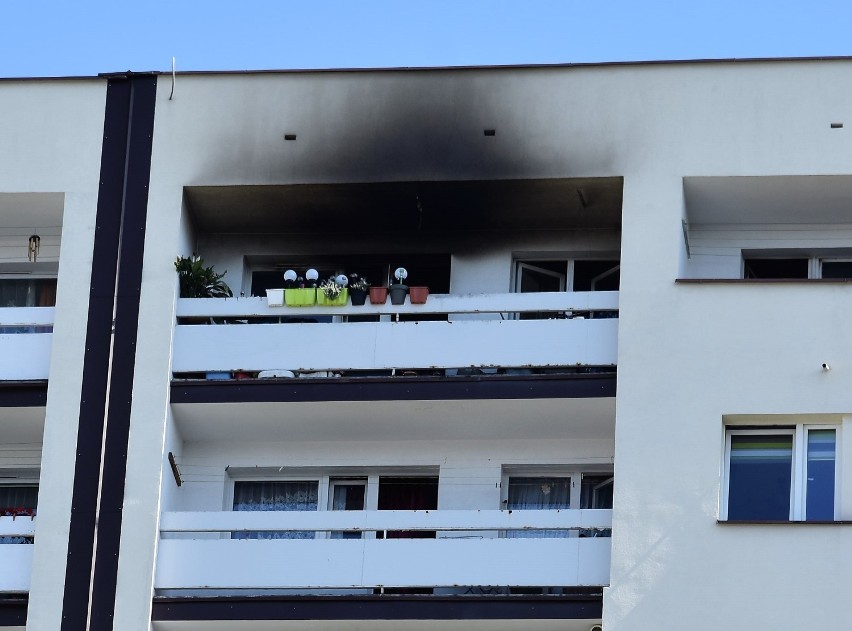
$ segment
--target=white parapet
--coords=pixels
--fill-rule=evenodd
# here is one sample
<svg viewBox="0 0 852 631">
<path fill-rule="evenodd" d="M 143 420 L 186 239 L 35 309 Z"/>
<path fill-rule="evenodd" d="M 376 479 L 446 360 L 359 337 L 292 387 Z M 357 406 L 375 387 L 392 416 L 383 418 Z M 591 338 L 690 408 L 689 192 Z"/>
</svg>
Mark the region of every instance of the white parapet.
<svg viewBox="0 0 852 631">
<path fill-rule="evenodd" d="M 267 307 L 263 298 L 235 300 L 180 300 L 178 317 L 237 318 L 292 316 L 388 315 L 391 320 L 397 314 L 452 314 L 463 317 L 444 321 L 408 321 L 235 324 L 179 324 L 175 332 L 172 368 L 174 372 L 291 370 L 298 371 L 341 370 L 378 370 L 398 368 L 421 368 L 549 366 L 583 365 L 610 366 L 617 364 L 617 317 L 588 317 L 593 315 L 617 315 L 617 292 L 557 292 L 549 294 L 509 294 L 454 296 L 437 296 L 426 305 L 305 308 Z M 555 316 L 549 319 L 517 319 L 515 314 L 547 311 Z"/>
<path fill-rule="evenodd" d="M 611 510 L 566 510 L 562 511 L 408 511 L 163 513 L 161 530 L 182 538 L 162 538 L 159 547 L 155 587 L 161 589 L 284 589 L 399 587 L 433 587 L 463 585 L 541 586 L 546 585 L 603 586 L 609 583 L 610 538 L 577 536 L 579 528 L 608 528 L 611 524 Z M 318 530 L 316 539 L 241 539 L 219 538 L 208 533 L 226 528 L 236 531 L 269 530 Z M 438 530 L 436 539 L 378 539 L 370 535 L 379 530 Z M 359 539 L 326 538 L 328 531 L 361 531 Z M 543 535 L 554 530 L 572 530 L 572 535 L 552 538 Z"/>
<path fill-rule="evenodd" d="M 35 522 L 30 516 L 0 516 L 0 593 L 7 593 L 28 592 L 30 585 L 32 562 L 33 546 L 19 543 L 2 543 L 4 537 L 33 537 L 35 529 Z"/>
<path fill-rule="evenodd" d="M 52 337 L 52 327 L 54 316 L 54 307 L 0 307 L 0 356 L 7 360 L 0 362 L 0 380 L 43 380 L 48 378 Z"/>
</svg>

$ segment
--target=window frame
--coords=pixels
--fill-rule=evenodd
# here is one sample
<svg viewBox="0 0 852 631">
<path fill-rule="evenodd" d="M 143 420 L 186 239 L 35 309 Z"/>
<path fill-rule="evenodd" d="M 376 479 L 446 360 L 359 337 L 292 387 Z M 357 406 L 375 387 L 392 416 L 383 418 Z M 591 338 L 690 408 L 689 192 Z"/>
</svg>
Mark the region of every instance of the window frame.
<svg viewBox="0 0 852 631">
<path fill-rule="evenodd" d="M 823 520 L 807 520 L 807 475 L 808 435 L 811 431 L 830 430 L 835 431 L 834 482 L 833 515 L 832 521 L 838 521 L 840 510 L 840 489 L 842 461 L 840 452 L 841 442 L 841 424 L 819 423 L 800 423 L 793 426 L 779 426 L 762 428 L 729 426 L 725 427 L 723 460 L 720 495 L 719 522 L 740 521 L 728 519 L 728 505 L 730 486 L 731 437 L 738 435 L 792 435 L 791 480 L 789 493 L 790 509 L 787 522 L 818 523 Z M 748 519 L 741 521 L 770 522 L 775 520 Z"/>
</svg>

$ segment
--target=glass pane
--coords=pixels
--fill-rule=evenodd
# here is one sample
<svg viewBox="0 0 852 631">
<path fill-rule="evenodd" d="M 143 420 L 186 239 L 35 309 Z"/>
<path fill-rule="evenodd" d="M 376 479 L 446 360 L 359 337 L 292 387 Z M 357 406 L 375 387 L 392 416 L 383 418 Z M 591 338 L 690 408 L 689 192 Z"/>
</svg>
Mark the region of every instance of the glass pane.
<svg viewBox="0 0 852 631">
<path fill-rule="evenodd" d="M 333 482 L 332 501 L 332 510 L 339 511 L 364 510 L 364 502 L 366 486 L 364 482 L 355 482 L 349 483 Z M 358 539 L 362 538 L 362 532 L 353 532 L 333 531 L 330 538 L 337 539 Z"/>
<path fill-rule="evenodd" d="M 563 268 L 563 272 L 559 274 L 543 270 L 539 270 L 528 267 L 522 267 L 521 274 L 520 291 L 525 293 L 528 292 L 558 292 L 564 290 L 564 281 L 565 275 L 564 270 L 567 263 L 561 263 Z"/>
<path fill-rule="evenodd" d="M 335 483 L 333 489 L 332 510 L 364 510 L 364 499 L 365 485 L 362 483 L 342 484 L 344 483 Z"/>
<path fill-rule="evenodd" d="M 0 307 L 19 307 L 54 306 L 56 294 L 56 279 L 0 279 Z"/>
<path fill-rule="evenodd" d="M 852 279 L 852 261 L 829 261 L 823 260 L 821 277 L 825 279 Z"/>
<path fill-rule="evenodd" d="M 525 477 L 523 478 L 510 478 L 509 482 L 508 509 L 570 509 L 570 478 L 564 477 Z"/>
<path fill-rule="evenodd" d="M 236 482 L 234 489 L 234 511 L 316 511 L 318 507 L 318 481 L 306 482 Z M 283 532 L 254 532 L 232 533 L 233 539 L 313 539 L 316 534 L 312 531 L 285 531 Z"/>
<path fill-rule="evenodd" d="M 808 432 L 807 449 L 807 485 L 806 490 L 807 496 L 806 520 L 834 520 L 836 434 L 835 430 L 812 430 Z"/>
<path fill-rule="evenodd" d="M 790 494 L 792 474 L 792 455 L 793 437 L 790 433 L 778 435 L 731 435 L 728 505 L 728 520 L 788 520 L 790 516 Z"/>
<path fill-rule="evenodd" d="M 584 475 L 582 476 L 581 493 L 581 503 L 580 508 L 585 509 L 612 509 L 613 505 L 613 477 L 611 474 L 605 475 Z"/>
<path fill-rule="evenodd" d="M 509 479 L 509 484 L 507 508 L 511 510 L 531 510 L 566 509 L 570 508 L 570 497 L 571 479 L 567 477 L 519 477 Z M 567 530 L 530 530 L 528 531 L 507 531 L 506 536 L 510 538 L 565 538 L 569 534 Z"/>
<path fill-rule="evenodd" d="M 809 261 L 807 258 L 797 259 L 783 259 L 777 258 L 766 259 L 754 258 L 750 259 L 744 259 L 744 278 L 749 279 L 807 279 Z"/>
</svg>

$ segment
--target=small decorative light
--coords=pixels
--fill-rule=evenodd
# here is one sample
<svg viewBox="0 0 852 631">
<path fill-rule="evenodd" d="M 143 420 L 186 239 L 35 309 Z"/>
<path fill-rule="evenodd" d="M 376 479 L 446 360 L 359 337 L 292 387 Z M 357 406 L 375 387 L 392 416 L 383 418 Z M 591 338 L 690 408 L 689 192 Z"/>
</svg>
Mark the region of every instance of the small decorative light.
<svg viewBox="0 0 852 631">
<path fill-rule="evenodd" d="M 407 278 L 408 274 L 407 270 L 402 267 L 398 267 L 394 273 L 394 277 L 401 282 Z"/>
<path fill-rule="evenodd" d="M 319 275 L 317 270 L 312 268 L 308 269 L 305 275 L 306 279 L 309 280 L 313 281 L 317 280 Z"/>
<path fill-rule="evenodd" d="M 339 274 L 335 279 L 336 283 L 342 287 L 346 287 L 349 283 L 349 280 L 347 276 L 343 274 Z"/>
<path fill-rule="evenodd" d="M 40 235 L 30 235 L 28 242 L 28 260 L 32 262 L 36 262 L 39 254 L 40 246 Z"/>
<path fill-rule="evenodd" d="M 297 278 L 297 274 L 294 270 L 290 269 L 284 272 L 284 280 L 291 281 L 295 281 Z"/>
</svg>

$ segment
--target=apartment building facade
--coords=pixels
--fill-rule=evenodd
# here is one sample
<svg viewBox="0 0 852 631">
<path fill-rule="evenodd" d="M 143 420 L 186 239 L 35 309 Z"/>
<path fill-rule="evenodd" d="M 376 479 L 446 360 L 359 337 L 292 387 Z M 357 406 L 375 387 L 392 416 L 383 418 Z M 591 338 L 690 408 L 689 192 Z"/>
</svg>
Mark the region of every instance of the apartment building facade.
<svg viewBox="0 0 852 631">
<path fill-rule="evenodd" d="M 627 631 L 681 624 L 695 629 L 833 625 L 846 618 L 844 557 L 849 553 L 851 403 L 845 379 L 852 341 L 843 328 L 852 262 L 852 157 L 847 129 L 849 59 L 360 71 L 150 74 L 0 82 L 0 353 L 0 624 L 12 629 L 451 629 L 467 627 Z M 283 301 L 284 270 L 365 276 L 376 286 L 391 284 L 396 267 L 408 270 L 407 283 L 431 288 L 426 303 L 287 306 Z M 174 258 L 193 254 L 225 274 L 234 298 L 180 297 Z"/>
</svg>

